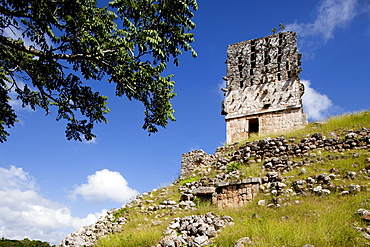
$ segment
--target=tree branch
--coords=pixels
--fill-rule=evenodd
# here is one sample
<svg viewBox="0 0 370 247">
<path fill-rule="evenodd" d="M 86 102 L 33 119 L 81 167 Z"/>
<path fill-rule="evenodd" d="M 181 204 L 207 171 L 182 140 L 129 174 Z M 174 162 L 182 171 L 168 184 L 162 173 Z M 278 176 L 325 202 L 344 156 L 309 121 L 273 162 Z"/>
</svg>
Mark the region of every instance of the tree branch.
<svg viewBox="0 0 370 247">
<path fill-rule="evenodd" d="M 0 43 L 17 50 L 20 51 L 25 52 L 32 55 L 42 57 L 46 57 L 54 59 L 68 60 L 83 59 L 95 59 L 97 56 L 97 54 L 61 54 L 49 52 L 44 52 L 40 50 L 34 48 L 30 46 L 26 46 L 13 40 L 13 39 L 6 37 L 0 35 Z M 105 54 L 108 53 L 113 53 L 116 51 L 114 50 L 106 50 L 102 52 Z M 103 63 L 103 64 L 107 66 L 108 65 Z"/>
</svg>

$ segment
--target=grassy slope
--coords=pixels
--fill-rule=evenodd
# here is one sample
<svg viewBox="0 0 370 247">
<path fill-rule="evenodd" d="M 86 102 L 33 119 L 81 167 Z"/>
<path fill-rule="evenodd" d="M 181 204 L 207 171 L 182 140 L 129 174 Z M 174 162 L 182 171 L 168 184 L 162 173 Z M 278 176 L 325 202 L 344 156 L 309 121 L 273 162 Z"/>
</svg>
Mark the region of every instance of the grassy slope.
<svg viewBox="0 0 370 247">
<path fill-rule="evenodd" d="M 367 246 L 361 232 L 356 231 L 353 227 L 365 227 L 366 223 L 353 213 L 360 208 L 370 209 L 369 191 L 363 191 L 342 197 L 337 192 L 325 197 L 320 197 L 313 195 L 302 196 L 294 195 L 285 196 L 281 203 L 281 207 L 270 208 L 266 206 L 258 206 L 257 201 L 262 199 L 268 201 L 274 196 L 261 193 L 258 198 L 249 205 L 242 208 L 231 208 L 225 209 L 215 208 L 210 205 L 199 205 L 197 211 L 162 211 L 158 213 L 146 214 L 140 213 L 140 208 L 132 208 L 125 212 L 129 219 L 128 224 L 124 226 L 124 231 L 119 234 L 115 234 L 101 240 L 97 246 L 120 246 L 153 246 L 158 243 L 167 225 L 173 218 L 193 214 L 201 214 L 212 211 L 220 215 L 228 215 L 234 218 L 236 225 L 225 228 L 216 239 L 213 246 L 233 246 L 236 241 L 243 237 L 249 237 L 258 246 L 301 246 L 308 244 L 319 246 Z M 346 158 L 341 158 L 320 163 L 312 163 L 306 167 L 307 174 L 299 174 L 299 171 L 295 170 L 283 175 L 288 186 L 295 180 L 323 173 L 329 173 L 330 168 L 337 168 L 341 175 L 339 179 L 335 180 L 336 185 L 347 185 L 351 184 L 362 185 L 369 189 L 369 181 L 361 175 L 354 180 L 343 178 L 348 171 L 357 172 L 364 168 L 366 158 L 370 157 L 370 150 L 349 150 L 344 154 Z M 286 137 L 303 138 L 319 131 L 324 135 L 334 132 L 338 133 L 346 129 L 359 129 L 363 127 L 370 128 L 370 111 L 330 118 L 327 123 L 318 125 L 309 124 L 306 128 L 288 133 L 284 133 Z M 164 197 L 160 195 L 161 190 L 157 191 L 152 200 L 158 204 L 166 198 L 178 201 L 180 196 L 177 186 L 181 181 L 177 185 L 164 188 L 167 193 Z M 242 170 L 246 176 L 255 176 L 259 171 L 261 164 L 251 166 L 243 165 Z M 332 153 L 322 151 L 322 157 Z M 359 158 L 352 157 L 354 153 L 359 153 Z"/>
</svg>

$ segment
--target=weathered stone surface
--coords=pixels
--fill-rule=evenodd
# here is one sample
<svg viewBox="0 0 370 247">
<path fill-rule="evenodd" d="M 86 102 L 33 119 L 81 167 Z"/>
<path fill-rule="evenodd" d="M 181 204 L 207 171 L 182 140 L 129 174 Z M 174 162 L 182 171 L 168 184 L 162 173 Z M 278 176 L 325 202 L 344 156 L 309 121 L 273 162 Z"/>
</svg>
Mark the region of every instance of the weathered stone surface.
<svg viewBox="0 0 370 247">
<path fill-rule="evenodd" d="M 112 209 L 104 216 L 103 216 L 94 224 L 81 228 L 70 234 L 57 246 L 62 247 L 78 247 L 87 246 L 85 247 L 93 246 L 99 238 L 105 235 L 121 231 L 122 229 L 122 225 L 126 223 L 127 220 L 123 217 L 119 217 L 116 221 L 113 215 L 116 211 L 116 209 Z"/>
<path fill-rule="evenodd" d="M 182 163 L 181 167 L 180 178 L 183 178 L 190 174 L 194 173 L 195 169 L 201 170 L 202 167 L 207 167 L 209 166 L 216 161 L 216 158 L 212 155 L 210 155 L 206 153 L 202 150 L 196 150 L 182 155 Z"/>
<path fill-rule="evenodd" d="M 191 246 L 195 247 L 202 246 L 208 246 L 212 243 L 212 239 L 217 235 L 217 230 L 221 230 L 228 225 L 233 223 L 233 219 L 228 216 L 221 217 L 211 212 L 204 215 L 196 215 L 186 216 L 182 218 L 175 218 L 169 225 L 165 232 L 166 236 L 159 242 L 159 247 L 168 247 Z"/>
<path fill-rule="evenodd" d="M 192 192 L 194 195 L 205 194 L 213 194 L 216 190 L 216 188 L 214 187 L 198 187 L 200 188 L 196 188 L 192 190 Z"/>
<path fill-rule="evenodd" d="M 370 211 L 365 209 L 361 209 L 357 210 L 355 214 L 356 214 L 360 215 L 363 220 L 368 221 L 370 222 Z"/>
<path fill-rule="evenodd" d="M 245 247 L 249 245 L 253 245 L 253 243 L 250 239 L 249 237 L 244 237 L 240 239 L 239 239 L 235 245 L 233 246 L 236 247 Z"/>
</svg>

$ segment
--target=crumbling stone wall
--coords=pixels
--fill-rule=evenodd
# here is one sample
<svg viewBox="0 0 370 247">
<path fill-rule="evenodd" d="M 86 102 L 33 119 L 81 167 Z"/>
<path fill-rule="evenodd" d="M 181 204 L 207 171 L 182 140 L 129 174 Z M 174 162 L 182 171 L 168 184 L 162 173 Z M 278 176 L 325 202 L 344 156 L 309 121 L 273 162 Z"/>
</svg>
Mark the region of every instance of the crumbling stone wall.
<svg viewBox="0 0 370 247">
<path fill-rule="evenodd" d="M 290 129 L 304 126 L 307 122 L 307 116 L 303 112 L 301 98 L 304 92 L 304 87 L 299 78 L 301 53 L 300 55 L 297 49 L 296 34 L 293 32 L 284 32 L 257 39 L 240 42 L 229 46 L 227 52 L 228 56 L 227 61 L 227 76 L 223 78 L 226 80 L 225 97 L 222 114 L 226 115 L 225 117 L 227 128 L 227 143 L 233 143 L 247 138 L 250 133 L 261 133 L 285 131 Z"/>
<path fill-rule="evenodd" d="M 213 239 L 222 229 L 229 225 L 233 225 L 234 221 L 231 217 L 227 216 L 222 217 L 215 214 L 211 212 L 201 215 L 196 215 L 186 216 L 182 218 L 176 218 L 171 222 L 163 234 L 167 235 L 162 239 L 157 247 L 171 247 L 190 246 L 197 247 L 204 246 L 208 246 L 212 245 Z"/>
<path fill-rule="evenodd" d="M 182 159 L 180 175 L 180 179 L 186 178 L 189 174 L 193 174 L 193 172 L 197 169 L 199 170 L 203 168 L 207 168 L 211 166 L 216 160 L 216 158 L 212 155 L 207 154 L 207 153 L 202 150 L 195 150 L 188 153 L 182 154 Z"/>
<path fill-rule="evenodd" d="M 259 178 L 254 178 L 250 179 L 245 179 L 240 181 L 232 182 L 226 182 L 220 185 L 216 188 L 216 192 L 212 195 L 212 204 L 218 207 L 241 207 L 249 203 L 257 196 L 259 191 L 259 187 L 261 183 Z"/>
</svg>

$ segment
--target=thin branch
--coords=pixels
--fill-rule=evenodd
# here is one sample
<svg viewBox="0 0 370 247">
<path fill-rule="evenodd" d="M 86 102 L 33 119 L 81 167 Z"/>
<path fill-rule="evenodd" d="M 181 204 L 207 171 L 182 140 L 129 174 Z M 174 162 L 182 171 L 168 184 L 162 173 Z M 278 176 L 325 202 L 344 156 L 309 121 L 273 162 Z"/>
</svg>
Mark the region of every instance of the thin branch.
<svg viewBox="0 0 370 247">
<path fill-rule="evenodd" d="M 99 54 L 60 54 L 49 52 L 44 52 L 34 48 L 34 47 L 30 46 L 26 46 L 13 40 L 13 39 L 6 37 L 0 35 L 0 43 L 17 50 L 28 53 L 29 54 L 40 57 L 48 57 L 54 59 L 68 60 L 81 59 L 81 58 L 86 59 L 94 59 Z M 106 50 L 102 52 L 105 53 L 113 53 L 116 51 L 114 50 Z"/>
<path fill-rule="evenodd" d="M 13 83 L 11 85 L 7 91 L 10 92 L 11 92 L 11 91 L 14 86 L 19 89 L 19 88 L 14 77 L 13 73 L 10 73 L 9 76 L 10 76 Z"/>
<path fill-rule="evenodd" d="M 7 71 L 11 72 L 15 72 L 19 66 L 17 64 L 16 67 L 12 69 L 7 69 Z"/>
</svg>

